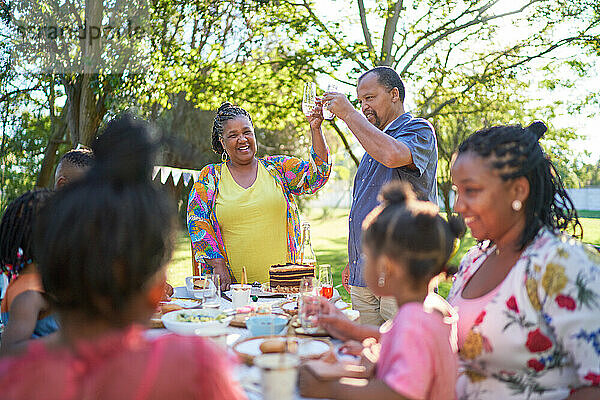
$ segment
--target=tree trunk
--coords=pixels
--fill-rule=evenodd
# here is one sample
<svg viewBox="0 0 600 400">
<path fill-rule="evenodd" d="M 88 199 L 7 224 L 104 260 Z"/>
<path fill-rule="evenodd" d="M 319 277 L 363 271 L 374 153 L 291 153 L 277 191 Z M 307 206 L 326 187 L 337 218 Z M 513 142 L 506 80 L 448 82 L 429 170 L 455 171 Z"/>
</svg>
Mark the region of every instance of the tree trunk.
<svg viewBox="0 0 600 400">
<path fill-rule="evenodd" d="M 88 147 L 94 139 L 99 126 L 102 120 L 103 115 L 100 115 L 97 108 L 97 97 L 90 85 L 93 79 L 92 75 L 87 73 L 82 75 L 81 84 L 81 93 L 79 111 L 78 129 L 79 143 L 80 143 Z M 77 144 L 73 143 L 75 147 Z"/>
<path fill-rule="evenodd" d="M 68 125 L 72 146 L 76 147 L 79 143 L 89 146 L 95 137 L 96 133 L 105 114 L 104 97 L 94 91 L 92 84 L 94 80 L 99 78 L 101 55 L 102 50 L 101 39 L 92 37 L 91 27 L 101 27 L 103 11 L 103 2 L 96 0 L 86 0 L 85 11 L 85 25 L 87 29 L 86 38 L 80 41 L 82 72 L 73 76 L 63 76 L 62 81 L 67 96 L 68 114 Z"/>
<path fill-rule="evenodd" d="M 93 80 L 99 78 L 102 47 L 102 43 L 100 38 L 93 39 L 92 29 L 102 26 L 103 5 L 103 1 L 95 0 L 85 0 L 85 20 L 88 27 L 89 40 L 85 40 L 81 41 L 81 48 L 83 64 L 83 75 L 81 81 L 81 92 L 79 112 L 79 125 L 78 127 L 80 143 L 87 146 L 91 143 L 94 138 L 101 121 L 102 117 L 98 115 L 97 99 L 101 98 L 98 93 L 94 93 L 91 84 Z"/>
<path fill-rule="evenodd" d="M 49 139 L 49 141 L 44 153 L 44 156 L 38 176 L 36 184 L 37 188 L 46 187 L 50 187 L 53 182 L 52 176 L 59 144 L 62 142 L 67 128 L 67 124 L 66 120 L 67 116 L 67 107 L 63 107 L 60 116 L 53 121 L 52 126 L 52 133 Z"/>
<path fill-rule="evenodd" d="M 391 66 L 395 63 L 392 57 L 392 51 L 399 15 L 403 8 L 403 1 L 399 0 L 394 4 L 388 3 L 388 11 L 383 36 L 380 58 L 378 65 L 387 66 Z"/>
</svg>

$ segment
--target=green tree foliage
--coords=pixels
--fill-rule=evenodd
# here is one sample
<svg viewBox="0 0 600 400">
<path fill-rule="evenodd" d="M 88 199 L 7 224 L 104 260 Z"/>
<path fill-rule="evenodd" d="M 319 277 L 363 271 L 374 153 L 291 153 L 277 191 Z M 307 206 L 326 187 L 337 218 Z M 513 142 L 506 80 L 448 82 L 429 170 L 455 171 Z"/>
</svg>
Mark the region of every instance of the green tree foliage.
<svg viewBox="0 0 600 400">
<path fill-rule="evenodd" d="M 357 75 L 376 65 L 389 65 L 397 69 L 408 84 L 408 98 L 415 114 L 430 119 L 438 131 L 440 158 L 440 188 L 448 192 L 448 162 L 464 135 L 482 127 L 502 123 L 529 123 L 534 118 L 552 121 L 552 111 L 532 101 L 528 88 L 528 74 L 552 62 L 561 63 L 555 56 L 557 49 L 584 44 L 590 53 L 586 57 L 598 57 L 599 2 L 588 0 L 528 0 L 504 3 L 497 0 L 419 0 L 407 1 L 343 0 L 320 2 L 305 0 L 197 0 L 191 1 L 151 0 L 140 14 L 140 3 L 100 2 L 68 3 L 14 1 L 23 11 L 21 18 L 52 16 L 74 26 L 84 20 L 130 28 L 123 16 L 135 15 L 139 36 L 121 35 L 115 43 L 98 48 L 99 42 L 84 43 L 74 39 L 65 44 L 71 68 L 43 73 L 15 68 L 15 64 L 5 64 L 0 71 L 0 110 L 4 110 L 2 158 L 9 157 L 9 145 L 22 132 L 33 135 L 31 115 L 46 121 L 37 130 L 48 142 L 43 158 L 37 150 L 28 176 L 19 183 L 34 182 L 40 168 L 38 184 L 46 185 L 58 154 L 77 142 L 88 144 L 104 121 L 125 110 L 152 120 L 167 135 L 161 161 L 168 165 L 197 169 L 217 159 L 210 146 L 212 112 L 224 101 L 230 101 L 249 110 L 256 125 L 260 154 L 287 153 L 302 155 L 307 151 L 307 124 L 299 108 L 303 81 L 313 79 L 318 74 L 327 74 L 345 83 L 354 84 Z M 550 131 L 545 146 L 554 154 L 565 158 L 573 131 Z M 334 122 L 328 135 L 337 135 L 356 163 L 344 131 Z M 31 65 L 48 54 L 29 51 Z M 11 11 L 4 7 L 2 15 L 4 24 L 10 23 Z M 508 25 L 517 34 L 510 38 L 501 36 Z M 0 49 L 5 55 L 8 41 L 1 41 Z M 581 60 L 575 56 L 572 67 L 577 69 Z M 338 143 L 329 140 L 334 152 Z M 598 98 L 591 94 L 589 105 Z"/>
<path fill-rule="evenodd" d="M 516 2 L 501 2 L 493 0 L 458 1 L 453 0 L 431 1 L 392 1 L 378 2 L 361 0 L 330 2 L 331 6 L 348 13 L 346 21 L 326 19 L 323 15 L 324 6 L 320 3 L 304 0 L 297 2 L 283 2 L 299 11 L 310 23 L 294 24 L 299 35 L 312 26 L 321 38 L 311 43 L 310 50 L 325 56 L 332 65 L 344 65 L 347 72 L 336 72 L 339 80 L 352 83 L 360 73 L 376 65 L 387 65 L 395 68 L 407 83 L 408 98 L 414 103 L 414 113 L 430 120 L 437 129 L 440 158 L 439 184 L 447 206 L 450 188 L 449 163 L 460 142 L 469 134 L 487 126 L 510 123 L 528 124 L 534 119 L 541 119 L 551 125 L 555 115 L 554 104 L 544 106 L 534 101 L 528 87 L 530 83 L 529 74 L 549 64 L 566 62 L 557 57 L 557 51 L 570 46 L 597 46 L 600 29 L 600 18 L 598 2 L 584 0 L 574 1 L 533 0 Z M 551 130 L 544 143 L 549 152 L 559 159 L 560 171 L 567 173 L 566 160 L 573 158 L 567 144 L 577 136 L 571 129 Z M 347 28 L 351 23 L 360 24 L 362 36 L 349 38 Z M 577 67 L 579 58 L 566 60 Z M 329 68 L 328 72 L 336 74 L 335 68 Z"/>
<path fill-rule="evenodd" d="M 36 180 L 36 172 L 44 155 L 44 151 L 48 142 L 50 129 L 50 117 L 36 116 L 25 113 L 19 119 L 18 123 L 11 125 L 9 129 L 13 130 L 12 134 L 3 136 L 2 157 L 2 166 L 0 172 L 2 183 L 2 190 L 0 200 L 2 211 L 13 200 L 24 192 L 33 188 Z"/>
</svg>

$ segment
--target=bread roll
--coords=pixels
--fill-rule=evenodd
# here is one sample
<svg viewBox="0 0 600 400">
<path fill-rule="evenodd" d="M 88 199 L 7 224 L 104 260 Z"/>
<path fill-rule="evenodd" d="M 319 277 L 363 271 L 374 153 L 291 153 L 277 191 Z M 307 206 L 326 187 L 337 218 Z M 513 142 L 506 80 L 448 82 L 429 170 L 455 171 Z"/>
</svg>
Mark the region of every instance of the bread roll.
<svg viewBox="0 0 600 400">
<path fill-rule="evenodd" d="M 259 348 L 263 354 L 274 353 L 284 353 L 286 348 L 284 340 L 274 339 L 266 339 L 260 344 Z"/>
</svg>

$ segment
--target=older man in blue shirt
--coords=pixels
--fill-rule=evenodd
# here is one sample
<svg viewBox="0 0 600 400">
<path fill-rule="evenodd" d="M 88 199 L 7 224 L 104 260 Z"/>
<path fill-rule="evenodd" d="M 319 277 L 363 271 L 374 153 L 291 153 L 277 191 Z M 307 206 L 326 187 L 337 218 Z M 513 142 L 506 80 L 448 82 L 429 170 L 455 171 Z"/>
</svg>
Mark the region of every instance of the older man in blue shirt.
<svg viewBox="0 0 600 400">
<path fill-rule="evenodd" d="M 433 127 L 424 119 L 414 117 L 403 109 L 405 93 L 403 82 L 395 71 L 388 67 L 377 67 L 365 73 L 358 79 L 357 94 L 362 110 L 362 114 L 354 108 L 345 95 L 338 93 L 325 93 L 323 100 L 330 111 L 346 123 L 366 151 L 360 163 L 354 180 L 353 199 L 349 217 L 349 237 L 348 244 L 349 262 L 342 275 L 344 286 L 350 291 L 354 308 L 360 310 L 362 323 L 378 325 L 393 317 L 397 309 L 394 299 L 376 297 L 365 285 L 361 255 L 361 229 L 364 218 L 378 203 L 377 197 L 383 185 L 394 179 L 404 180 L 410 182 L 419 198 L 437 203 L 437 142 Z"/>
</svg>

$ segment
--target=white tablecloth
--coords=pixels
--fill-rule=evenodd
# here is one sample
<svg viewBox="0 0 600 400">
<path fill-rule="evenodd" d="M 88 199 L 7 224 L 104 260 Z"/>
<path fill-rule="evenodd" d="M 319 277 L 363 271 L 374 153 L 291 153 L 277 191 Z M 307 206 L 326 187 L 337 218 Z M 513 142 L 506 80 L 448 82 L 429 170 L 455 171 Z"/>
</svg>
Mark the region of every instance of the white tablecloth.
<svg viewBox="0 0 600 400">
<path fill-rule="evenodd" d="M 239 364 L 234 371 L 236 378 L 244 389 L 249 400 L 263 400 L 260 384 L 260 368 L 243 364 Z M 228 337 L 228 348 L 231 349 L 231 346 L 236 342 L 250 336 L 249 330 L 242 328 L 230 327 L 227 328 L 230 333 Z M 266 304 L 271 304 L 275 309 L 288 299 L 283 298 L 259 298 L 257 303 Z M 188 293 L 186 287 L 175 287 L 173 297 L 184 298 L 193 298 Z M 152 337 L 167 333 L 167 329 L 152 329 L 148 331 L 148 336 Z M 232 303 L 222 297 L 220 308 L 224 310 L 232 308 Z M 332 340 L 336 353 L 341 343 L 339 340 Z M 306 399 L 296 391 L 295 399 Z"/>
</svg>

